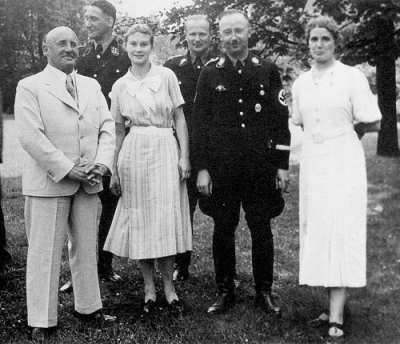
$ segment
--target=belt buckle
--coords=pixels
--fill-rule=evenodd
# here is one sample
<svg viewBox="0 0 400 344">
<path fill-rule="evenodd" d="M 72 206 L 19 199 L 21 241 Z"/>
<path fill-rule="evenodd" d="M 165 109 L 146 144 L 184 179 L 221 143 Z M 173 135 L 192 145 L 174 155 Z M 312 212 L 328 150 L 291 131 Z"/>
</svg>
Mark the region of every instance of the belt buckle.
<svg viewBox="0 0 400 344">
<path fill-rule="evenodd" d="M 315 143 L 323 143 L 324 141 L 324 137 L 322 133 L 312 133 L 312 141 Z"/>
<path fill-rule="evenodd" d="M 147 132 L 148 130 L 148 136 L 153 137 L 157 136 L 157 127 L 153 126 L 148 126 Z"/>
</svg>

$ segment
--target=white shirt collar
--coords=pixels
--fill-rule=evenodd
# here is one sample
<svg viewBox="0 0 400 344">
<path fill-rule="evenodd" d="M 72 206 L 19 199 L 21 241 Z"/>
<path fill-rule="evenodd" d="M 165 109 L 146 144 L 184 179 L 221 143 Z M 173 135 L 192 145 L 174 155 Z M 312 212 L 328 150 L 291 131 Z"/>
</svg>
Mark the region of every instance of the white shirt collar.
<svg viewBox="0 0 400 344">
<path fill-rule="evenodd" d="M 67 74 L 49 64 L 47 66 L 58 79 L 65 84 L 67 78 Z M 74 70 L 69 74 L 71 75 L 73 79 L 74 85 L 76 85 L 76 71 Z"/>
</svg>

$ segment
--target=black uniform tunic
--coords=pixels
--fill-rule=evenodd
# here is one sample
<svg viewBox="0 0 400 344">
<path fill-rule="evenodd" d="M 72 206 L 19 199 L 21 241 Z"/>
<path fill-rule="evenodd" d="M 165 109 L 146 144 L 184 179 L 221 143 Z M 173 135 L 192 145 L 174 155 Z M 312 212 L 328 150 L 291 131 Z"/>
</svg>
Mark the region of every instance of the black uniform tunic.
<svg viewBox="0 0 400 344">
<path fill-rule="evenodd" d="M 283 92 L 279 73 L 276 65 L 250 53 L 241 69 L 236 70 L 231 60 L 226 56 L 209 62 L 200 75 L 194 107 L 193 130 L 194 164 L 197 171 L 205 169 L 210 173 L 213 187 L 212 196 L 200 199 L 200 208 L 214 219 L 215 225 L 213 241 L 213 252 L 217 284 L 219 289 L 232 289 L 234 285 L 235 265 L 235 239 L 234 235 L 239 219 L 241 204 L 246 214 L 246 219 L 252 236 L 253 270 L 256 290 L 270 291 L 273 277 L 273 240 L 270 225 L 270 219 L 280 213 L 283 208 L 283 201 L 280 192 L 276 192 L 275 181 L 277 169 L 288 169 L 289 160 L 290 134 L 288 126 L 288 111 Z"/>
<path fill-rule="evenodd" d="M 76 70 L 79 74 L 94 78 L 100 83 L 102 92 L 106 98 L 110 109 L 111 100 L 109 96 L 114 83 L 127 72 L 131 64 L 127 54 L 114 38 L 102 55 L 97 53 L 96 54 L 94 42 L 89 43 L 86 47 L 81 47 L 79 50 L 79 58 L 77 62 Z"/>
</svg>

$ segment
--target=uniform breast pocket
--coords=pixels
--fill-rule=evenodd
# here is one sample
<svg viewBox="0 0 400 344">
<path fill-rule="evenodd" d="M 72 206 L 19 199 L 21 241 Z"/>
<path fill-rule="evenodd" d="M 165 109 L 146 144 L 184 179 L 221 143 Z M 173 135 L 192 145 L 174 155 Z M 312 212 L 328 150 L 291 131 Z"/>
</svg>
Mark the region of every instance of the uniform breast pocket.
<svg viewBox="0 0 400 344">
<path fill-rule="evenodd" d="M 219 91 L 214 91 L 212 95 L 212 101 L 213 107 L 212 111 L 214 119 L 215 124 L 222 125 L 230 125 L 236 121 L 237 111 L 236 104 L 237 98 L 228 90 L 224 89 Z"/>
<path fill-rule="evenodd" d="M 99 129 L 100 127 L 100 111 L 99 107 L 92 107 L 91 109 L 91 113 L 93 125 L 94 128 Z"/>
</svg>

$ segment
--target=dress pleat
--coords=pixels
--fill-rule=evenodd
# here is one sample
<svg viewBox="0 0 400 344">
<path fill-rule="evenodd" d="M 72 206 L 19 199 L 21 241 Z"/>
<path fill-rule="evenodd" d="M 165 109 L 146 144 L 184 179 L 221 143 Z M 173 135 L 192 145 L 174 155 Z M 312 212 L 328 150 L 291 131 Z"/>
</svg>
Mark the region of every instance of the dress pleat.
<svg viewBox="0 0 400 344">
<path fill-rule="evenodd" d="M 134 259 L 148 259 L 175 255 L 192 249 L 192 238 L 186 182 L 181 182 L 178 168 L 179 156 L 179 149 L 177 141 L 171 130 L 170 135 L 150 135 L 132 130 L 125 138 L 119 154 L 117 167 L 121 185 L 122 192 L 105 245 L 104 249 L 117 255 Z M 173 72 L 165 68 L 153 66 L 148 76 L 156 86 L 158 81 L 161 86 L 152 94 L 157 112 L 153 113 L 149 110 L 144 109 L 141 104 L 146 104 L 146 99 L 138 101 L 138 95 L 127 92 L 131 84 L 139 82 L 129 73 L 114 84 L 112 100 L 116 102 L 112 112 L 117 123 L 124 123 L 128 127 L 134 126 L 139 127 L 155 126 L 163 129 L 172 127 L 173 123 L 172 115 L 175 107 L 180 106 L 183 102 L 179 89 L 179 85 Z M 140 87 L 145 87 L 146 80 L 136 88 L 140 93 Z M 142 94 L 147 96 L 148 90 Z"/>
</svg>

